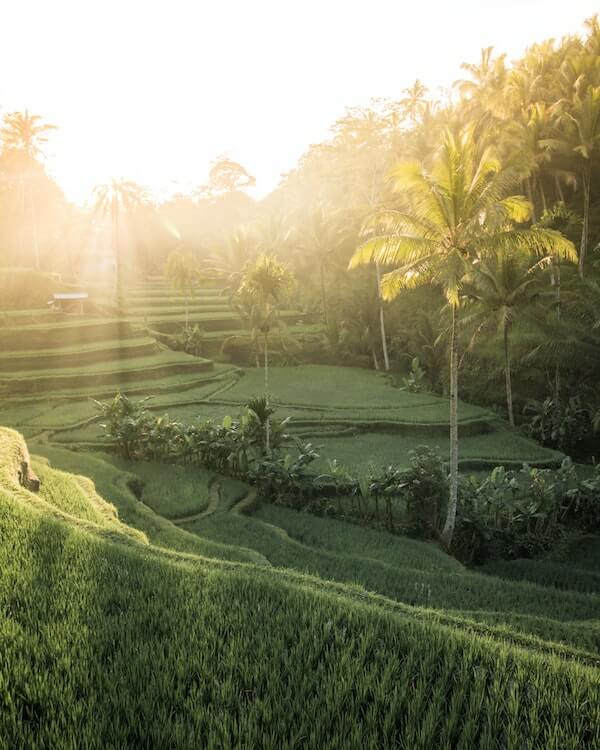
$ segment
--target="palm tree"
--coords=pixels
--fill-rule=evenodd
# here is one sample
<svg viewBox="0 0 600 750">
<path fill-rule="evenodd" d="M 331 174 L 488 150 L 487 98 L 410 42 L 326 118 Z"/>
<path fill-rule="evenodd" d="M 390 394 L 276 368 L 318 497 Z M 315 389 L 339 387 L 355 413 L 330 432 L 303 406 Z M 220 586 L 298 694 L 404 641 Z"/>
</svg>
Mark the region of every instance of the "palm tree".
<svg viewBox="0 0 600 750">
<path fill-rule="evenodd" d="M 252 318 L 256 323 L 263 337 L 264 345 L 264 361 L 265 393 L 268 407 L 269 395 L 269 385 L 268 336 L 273 326 L 277 321 L 278 306 L 284 295 L 292 286 L 293 278 L 290 272 L 272 255 L 262 255 L 255 261 L 250 263 L 245 267 L 238 293 L 242 299 L 248 300 L 251 304 L 252 310 Z M 270 428 L 267 420 L 266 431 L 266 447 L 268 452 L 270 446 Z"/>
<path fill-rule="evenodd" d="M 469 63 L 462 63 L 461 68 L 468 73 L 470 79 L 461 79 L 455 82 L 454 86 L 458 89 L 463 99 L 463 105 L 472 114 L 476 111 L 495 118 L 500 102 L 500 95 L 503 89 L 506 77 L 505 54 L 493 58 L 493 47 L 488 47 L 481 50 L 479 62 L 475 64 Z"/>
<path fill-rule="evenodd" d="M 241 225 L 225 237 L 223 241 L 214 248 L 210 256 L 210 263 L 217 275 L 226 279 L 237 288 L 244 266 L 250 261 L 256 258 L 258 251 L 258 235 L 250 225 Z"/>
<path fill-rule="evenodd" d="M 519 181 L 517 170 L 502 168 L 491 146 L 485 146 L 474 137 L 475 125 L 469 124 L 456 133 L 447 130 L 430 166 L 416 162 L 403 163 L 389 173 L 395 190 L 404 203 L 403 210 L 382 210 L 373 217 L 371 225 L 382 228 L 383 233 L 368 240 L 357 249 L 350 263 L 351 268 L 376 261 L 384 265 L 392 264 L 398 267 L 382 276 L 382 296 L 391 301 L 403 289 L 433 282 L 442 287 L 451 310 L 450 349 L 450 489 L 447 515 L 441 539 L 448 548 L 451 544 L 456 520 L 458 489 L 458 350 L 457 332 L 461 297 L 461 286 L 467 273 L 472 272 L 474 261 L 488 258 L 496 252 L 505 251 L 524 252 L 544 257 L 551 252 L 570 258 L 575 256 L 574 246 L 557 232 L 543 228 L 515 229 L 513 223 L 529 219 L 531 206 L 523 196 L 507 195 L 511 187 Z"/>
<path fill-rule="evenodd" d="M 579 274 L 583 279 L 589 236 L 590 200 L 593 162 L 600 152 L 600 86 L 586 85 L 585 75 L 583 73 L 575 82 L 575 92 L 570 101 L 565 99 L 558 102 L 555 107 L 557 114 L 557 132 L 555 137 L 546 139 L 545 143 L 551 149 L 557 151 L 571 160 L 575 158 L 578 172 L 581 178 L 583 195 L 583 222 L 579 255 Z"/>
<path fill-rule="evenodd" d="M 113 179 L 109 182 L 98 186 L 94 189 L 95 199 L 94 212 L 103 222 L 110 221 L 112 233 L 113 252 L 116 266 L 116 274 L 115 283 L 118 306 L 122 306 L 121 250 L 120 243 L 120 229 L 121 217 L 126 217 L 140 208 L 149 204 L 149 196 L 143 187 L 132 181 L 120 179 Z"/>
<path fill-rule="evenodd" d="M 532 220 L 536 222 L 536 199 L 539 195 L 542 210 L 547 210 L 547 203 L 542 176 L 543 167 L 550 161 L 551 155 L 544 142 L 550 126 L 549 109 L 542 103 L 531 104 L 527 109 L 522 109 L 519 115 L 508 125 L 506 134 L 508 143 L 511 148 L 510 160 L 517 168 L 521 169 L 525 183 L 528 198 L 532 206 Z"/>
<path fill-rule="evenodd" d="M 473 263 L 472 272 L 465 277 L 464 296 L 476 304 L 476 310 L 463 321 L 463 325 L 476 327 L 471 340 L 471 345 L 486 330 L 495 329 L 502 335 L 503 347 L 507 411 L 511 428 L 515 425 L 514 418 L 511 365 L 509 337 L 516 320 L 526 307 L 531 304 L 539 292 L 537 271 L 543 267 L 549 266 L 552 262 L 552 257 L 544 257 L 531 265 L 528 257 L 519 253 L 499 251 L 499 253 Z"/>
<path fill-rule="evenodd" d="M 324 327 L 329 330 L 329 308 L 326 279 L 326 272 L 328 268 L 335 264 L 336 257 L 339 257 L 340 250 L 347 244 L 348 234 L 346 225 L 341 223 L 341 218 L 339 214 L 328 213 L 324 206 L 319 206 L 311 215 L 299 234 L 298 248 L 309 261 L 312 267 L 318 268 Z"/>
<path fill-rule="evenodd" d="M 403 90 L 404 97 L 399 102 L 400 108 L 404 115 L 413 125 L 418 121 L 424 110 L 426 103 L 426 97 L 428 90 L 421 81 L 417 78 L 412 86 Z"/>
<path fill-rule="evenodd" d="M 200 271 L 198 263 L 195 257 L 190 253 L 184 253 L 174 249 L 168 256 L 165 268 L 165 274 L 171 286 L 179 291 L 183 294 L 185 303 L 185 324 L 186 330 L 189 326 L 189 312 L 188 308 L 190 299 L 194 294 L 195 288 L 200 278 Z"/>
<path fill-rule="evenodd" d="M 35 199 L 32 184 L 33 167 L 40 156 L 44 156 L 42 147 L 48 140 L 47 135 L 50 131 L 55 130 L 56 126 L 42 122 L 42 116 L 31 114 L 26 109 L 25 112 L 15 112 L 7 114 L 4 119 L 4 124 L 0 131 L 0 135 L 4 148 L 22 158 L 23 163 L 21 178 L 22 203 L 24 220 L 26 200 L 26 192 L 28 192 L 31 211 L 35 266 L 39 271 L 40 265 Z"/>
</svg>

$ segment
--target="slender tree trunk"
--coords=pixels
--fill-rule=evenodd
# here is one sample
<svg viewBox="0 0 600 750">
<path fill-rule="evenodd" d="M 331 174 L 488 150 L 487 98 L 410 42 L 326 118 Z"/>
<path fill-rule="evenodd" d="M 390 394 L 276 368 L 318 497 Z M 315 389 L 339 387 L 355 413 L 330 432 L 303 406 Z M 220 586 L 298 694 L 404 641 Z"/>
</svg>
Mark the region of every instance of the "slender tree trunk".
<svg viewBox="0 0 600 750">
<path fill-rule="evenodd" d="M 264 334 L 264 365 L 265 387 L 265 397 L 267 409 L 268 409 L 270 404 L 269 395 L 269 386 L 268 363 L 268 334 Z M 270 418 L 267 414 L 266 421 L 266 450 L 268 454 L 270 450 Z"/>
<path fill-rule="evenodd" d="M 26 249 L 26 198 L 25 183 L 22 177 L 20 181 L 21 219 L 21 225 L 19 234 L 20 256 L 22 259 L 25 255 Z"/>
<path fill-rule="evenodd" d="M 458 311 L 456 306 L 452 304 L 451 342 L 450 347 L 450 478 L 449 499 L 446 519 L 441 539 L 447 549 L 451 546 L 456 520 L 458 497 L 458 406 L 457 402 L 458 396 L 458 350 L 457 333 Z"/>
<path fill-rule="evenodd" d="M 509 334 L 507 325 L 505 322 L 503 333 L 505 368 L 506 394 L 507 402 L 507 406 L 509 421 L 511 427 L 515 426 L 514 417 L 512 392 L 511 367 L 509 345 Z"/>
<path fill-rule="evenodd" d="M 32 235 L 36 270 L 40 270 L 40 262 L 37 227 L 37 221 L 35 205 L 35 200 L 32 187 L 30 183 L 29 188 L 29 193 L 32 222 Z"/>
<path fill-rule="evenodd" d="M 113 212 L 113 239 L 115 259 L 115 280 L 117 304 L 118 309 L 120 314 L 122 306 L 122 290 L 121 267 L 121 262 L 119 248 L 119 214 L 118 205 L 115 203 L 112 208 Z"/>
<path fill-rule="evenodd" d="M 186 329 L 189 328 L 189 313 L 188 306 L 189 308 L 189 303 L 187 295 L 186 295 L 184 299 L 185 299 L 185 325 Z"/>
<path fill-rule="evenodd" d="M 582 279 L 584 276 L 584 266 L 587 249 L 589 232 L 589 222 L 591 178 L 591 164 L 584 165 L 583 174 L 583 190 L 584 194 L 583 215 L 583 224 L 580 248 L 579 263 L 579 274 Z"/>
<path fill-rule="evenodd" d="M 373 362 L 375 370 L 379 370 L 379 364 L 376 353 L 374 347 L 372 347 L 372 354 Z"/>
<path fill-rule="evenodd" d="M 541 177 L 538 181 L 540 195 L 542 206 L 544 213 L 547 209 L 547 204 L 545 192 L 542 180 L 541 181 Z"/>
<path fill-rule="evenodd" d="M 560 323 L 561 317 L 561 274 L 560 257 L 555 255 L 554 262 L 555 269 L 554 278 L 556 289 L 556 309 L 557 319 Z M 557 409 L 560 407 L 560 391 L 561 383 L 560 364 L 558 358 L 555 363 L 554 402 Z"/>
<path fill-rule="evenodd" d="M 380 328 L 385 371 L 390 371 L 390 367 L 387 344 L 384 315 L 383 302 L 381 296 L 381 288 L 380 283 L 381 283 L 379 262 L 375 262 L 376 269 L 377 285 L 379 305 L 379 310 Z"/>
<path fill-rule="evenodd" d="M 531 179 L 529 176 L 526 181 L 526 187 L 527 195 L 528 199 L 531 204 L 532 208 L 532 212 L 531 217 L 533 223 L 536 223 L 537 220 L 535 206 L 533 193 Z"/>
<path fill-rule="evenodd" d="M 328 308 L 325 281 L 324 265 L 322 261 L 320 261 L 320 280 L 322 300 L 324 323 L 326 330 L 329 330 L 329 325 Z"/>
<path fill-rule="evenodd" d="M 561 185 L 559 176 L 555 174 L 555 185 L 557 193 L 558 198 L 560 202 L 564 203 L 564 196 Z"/>
</svg>

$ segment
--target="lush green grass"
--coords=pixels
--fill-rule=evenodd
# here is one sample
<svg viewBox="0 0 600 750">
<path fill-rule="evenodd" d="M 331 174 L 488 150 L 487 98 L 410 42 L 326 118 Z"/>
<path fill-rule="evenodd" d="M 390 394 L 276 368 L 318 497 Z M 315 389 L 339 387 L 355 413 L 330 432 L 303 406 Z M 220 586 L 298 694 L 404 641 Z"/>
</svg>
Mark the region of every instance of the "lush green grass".
<svg viewBox="0 0 600 750">
<path fill-rule="evenodd" d="M 87 345 L 93 342 L 132 338 L 136 335 L 134 328 L 127 322 L 121 320 L 107 319 L 74 318 L 70 320 L 51 324 L 45 323 L 0 328 L 0 350 L 5 351 L 27 351 L 57 347 Z"/>
<path fill-rule="evenodd" d="M 291 416 L 291 431 L 321 447 L 321 460 L 314 466 L 317 471 L 327 470 L 327 461 L 334 458 L 349 467 L 365 469 L 369 464 L 407 466 L 409 452 L 420 444 L 437 446 L 443 455 L 448 454 L 447 419 L 448 406 L 446 400 L 427 394 L 411 394 L 392 388 L 385 378 L 372 372 L 354 369 L 310 366 L 293 368 L 274 368 L 272 392 L 290 398 L 296 393 L 298 402 L 318 397 L 323 400 L 312 405 L 279 403 L 279 416 Z M 149 404 L 155 411 L 168 413 L 171 418 L 192 422 L 209 418 L 219 422 L 226 414 L 236 414 L 246 399 L 260 391 L 262 372 L 254 369 L 245 370 L 242 378 L 237 377 L 235 370 L 217 365 L 208 377 L 185 374 L 124 383 L 121 379 L 115 385 L 134 395 L 158 393 Z M 461 431 L 460 459 L 464 471 L 526 461 L 539 465 L 558 463 L 562 456 L 504 428 L 482 409 L 466 407 L 466 416 Z M 91 403 L 74 402 L 72 406 L 42 404 L 22 404 L 0 410 L 0 416 L 7 424 L 26 429 L 37 427 L 69 427 L 95 415 Z M 97 423 L 72 428 L 56 435 L 58 441 L 91 444 L 101 442 L 104 434 Z M 78 391 L 98 397 L 106 396 L 108 385 L 95 384 Z M 348 404 L 344 389 L 353 384 L 357 406 Z M 307 394 L 301 385 L 302 381 L 312 384 L 312 394 Z M 151 370 L 135 371 L 135 377 L 146 378 Z M 380 406 L 387 397 L 394 404 L 385 410 Z M 172 359 L 176 367 L 180 356 L 174 352 Z"/>
<path fill-rule="evenodd" d="M 44 458 L 33 462 L 34 469 L 41 482 L 40 497 L 50 504 L 63 511 L 80 519 L 102 524 L 109 518 L 116 518 L 116 512 L 113 506 L 106 503 L 96 494 L 91 481 L 87 478 L 58 471 L 49 467 Z"/>
<path fill-rule="evenodd" d="M 201 372 L 212 368 L 212 361 L 177 352 L 165 352 L 150 356 L 118 359 L 79 367 L 11 373 L 0 377 L 0 389 L 12 396 L 43 391 L 85 388 L 90 389 L 111 384 L 117 389 L 119 384 L 141 380 L 156 379 L 178 374 Z"/>
<path fill-rule="evenodd" d="M 353 587 L 330 585 L 297 574 L 226 565 L 163 552 L 132 540 L 127 545 L 93 531 L 95 526 L 43 512 L 42 502 L 18 487 L 5 472 L 0 487 L 0 634 L 2 661 L 0 673 L 0 736 L 6 747 L 155 747 L 366 748 L 518 748 L 568 750 L 597 747 L 600 742 L 600 686 L 598 669 L 543 650 L 532 640 L 530 650 L 510 644 L 491 629 L 480 631 L 461 622 L 365 595 Z"/>
<path fill-rule="evenodd" d="M 517 561 L 470 572 L 433 545 L 265 504 L 250 516 L 237 512 L 247 486 L 203 470 L 122 461 L 104 453 L 67 450 L 67 445 L 93 443 L 103 438 L 90 397 L 107 398 L 119 387 L 132 395 L 157 394 L 148 405 L 177 419 L 221 419 L 264 390 L 263 370 L 238 371 L 221 365 L 201 373 L 202 360 L 194 360 L 188 373 L 175 369 L 193 358 L 174 352 L 150 353 L 155 344 L 132 325 L 112 320 L 30 318 L 26 315 L 0 327 L 0 364 L 8 397 L 0 408 L 0 421 L 39 435 L 33 446 L 42 489 L 34 496 L 14 480 L 22 456 L 14 433 L 0 432 L 0 747 L 150 747 L 515 748 L 590 748 L 600 746 L 600 543 L 592 537 L 545 561 Z M 354 368 L 305 366 L 271 369 L 270 390 L 280 417 L 292 416 L 292 431 L 324 448 L 318 470 L 334 457 L 353 471 L 370 463 L 405 465 L 410 448 L 426 443 L 447 452 L 448 400 L 429 394 L 411 394 L 392 388 L 385 376 Z M 462 467 L 526 460 L 541 463 L 561 457 L 507 430 L 486 410 L 460 403 Z M 157 279 L 131 294 L 130 318 L 170 331 L 184 322 L 182 298 Z M 233 313 L 224 311 L 219 289 L 206 289 L 193 301 L 190 319 L 208 329 L 207 340 L 218 340 L 241 325 Z M 17 394 L 27 380 L 48 392 Z M 203 512 L 204 516 L 180 527 L 169 521 Z"/>
<path fill-rule="evenodd" d="M 164 302 L 149 301 L 139 304 L 135 304 L 131 305 L 129 314 L 137 316 L 156 317 L 175 315 L 185 315 L 186 309 L 184 302 L 174 303 L 171 299 Z M 230 313 L 231 309 L 226 300 L 216 305 L 214 300 L 204 303 L 196 301 L 188 304 L 188 315 L 221 313 L 225 312 Z"/>
<path fill-rule="evenodd" d="M 231 312 L 210 313 L 198 312 L 189 313 L 189 324 L 197 324 L 207 332 L 214 332 L 218 331 L 228 335 L 230 331 L 242 328 L 242 321 L 237 313 Z M 171 333 L 178 331 L 185 325 L 186 319 L 185 314 L 164 316 L 158 311 L 154 315 L 142 316 L 137 315 L 136 311 L 132 311 L 127 317 L 131 322 L 140 325 L 150 324 L 151 327 L 162 332 Z M 298 312 L 290 311 L 285 311 L 280 314 L 281 319 L 291 325 L 304 318 Z"/>
<path fill-rule="evenodd" d="M 108 399 L 114 397 L 116 388 L 136 398 L 151 396 L 147 406 L 163 411 L 168 411 L 170 405 L 203 399 L 220 390 L 230 382 L 234 368 L 227 365 L 216 364 L 209 369 L 196 372 L 165 376 L 158 380 L 141 378 L 132 382 L 120 382 L 115 384 L 93 385 L 54 391 L 50 394 L 24 394 L 11 400 L 6 400 L 0 407 L 0 422 L 15 427 L 32 425 L 46 427 L 68 427 L 96 414 L 91 398 Z"/>
<path fill-rule="evenodd" d="M 130 485 L 139 499 L 157 513 L 169 519 L 185 517 L 203 511 L 208 505 L 211 484 L 218 478 L 214 472 L 199 468 L 186 468 L 175 465 L 163 465 L 146 462 L 135 462 L 114 459 L 113 463 L 119 470 L 135 476 L 138 481 L 131 480 Z"/>
<path fill-rule="evenodd" d="M 137 477 L 120 469 L 118 459 L 103 453 L 79 453 L 42 443 L 35 443 L 35 453 L 43 455 L 50 459 L 53 465 L 67 472 L 79 472 L 92 479 L 98 492 L 110 503 L 117 508 L 120 519 L 125 523 L 143 532 L 151 543 L 165 549 L 221 560 L 249 562 L 268 565 L 266 559 L 259 554 L 243 546 L 234 546 L 227 543 L 220 543 L 205 539 L 174 525 L 166 519 L 155 513 L 135 496 L 130 485 Z"/>
<path fill-rule="evenodd" d="M 5 373 L 15 371 L 28 372 L 37 372 L 53 368 L 77 367 L 97 363 L 151 355 L 160 351 L 157 341 L 147 336 L 137 336 L 120 340 L 101 342 L 97 344 L 69 346 L 46 350 L 6 352 L 0 354 L 0 372 Z"/>
<path fill-rule="evenodd" d="M 303 365 L 295 367 L 272 367 L 269 372 L 269 390 L 274 402 L 288 406 L 301 406 L 328 411 L 335 409 L 357 415 L 379 409 L 383 410 L 406 411 L 409 421 L 448 421 L 449 406 L 447 400 L 431 394 L 414 394 L 392 388 L 387 377 L 373 371 L 357 368 L 316 365 Z M 264 373 L 262 368 L 249 368 L 244 371 L 244 375 L 223 400 L 241 404 L 257 393 L 264 391 Z M 460 404 L 460 419 L 481 418 L 494 418 L 486 410 L 466 404 Z M 425 410 L 425 415 L 421 418 L 420 410 Z M 438 419 L 431 419 L 434 414 Z"/>
<path fill-rule="evenodd" d="M 564 590 L 578 591 L 588 593 L 600 594 L 600 572 L 595 572 L 579 568 L 570 563 L 560 563 L 545 559 L 531 560 L 523 559 L 511 561 L 496 561 L 485 566 L 485 572 L 505 579 L 527 581 Z M 600 538 L 594 541 L 600 545 Z"/>
<path fill-rule="evenodd" d="M 327 470 L 327 458 L 335 457 L 339 462 L 353 470 L 360 469 L 365 470 L 371 462 L 377 467 L 389 465 L 407 466 L 410 451 L 420 444 L 439 448 L 441 455 L 449 458 L 449 439 L 438 435 L 432 436 L 423 431 L 419 434 L 396 434 L 366 433 L 353 437 L 321 437 L 317 435 L 311 440 L 323 446 L 321 453 L 322 457 L 317 464 L 318 469 Z M 562 454 L 545 448 L 532 441 L 502 428 L 492 432 L 464 437 L 460 440 L 460 463 L 465 470 L 478 465 L 494 466 L 501 463 L 514 463 L 520 466 L 524 462 L 539 464 L 560 462 Z"/>
<path fill-rule="evenodd" d="M 71 376 L 78 374 L 82 376 L 108 373 L 112 374 L 134 370 L 150 370 L 163 366 L 176 365 L 184 363 L 191 366 L 197 366 L 198 370 L 202 369 L 208 361 L 180 352 L 166 350 L 148 356 L 117 359 L 92 363 L 84 366 L 52 369 L 51 374 L 41 368 L 33 373 L 29 371 L 11 373 L 0 380 L 7 383 L 11 380 L 42 380 L 50 378 L 57 379 L 63 376 Z"/>
<path fill-rule="evenodd" d="M 257 551 L 275 567 L 295 570 L 329 580 L 358 585 L 405 604 L 428 607 L 458 616 L 467 611 L 470 619 L 510 627 L 514 632 L 536 636 L 548 641 L 562 642 L 600 654 L 600 625 L 589 627 L 587 621 L 600 619 L 600 596 L 544 589 L 532 584 L 508 581 L 463 569 L 455 561 L 442 557 L 440 551 L 433 546 L 361 527 L 270 506 L 262 506 L 253 517 L 234 514 L 210 515 L 186 527 L 200 536 L 217 542 L 243 545 Z"/>
</svg>

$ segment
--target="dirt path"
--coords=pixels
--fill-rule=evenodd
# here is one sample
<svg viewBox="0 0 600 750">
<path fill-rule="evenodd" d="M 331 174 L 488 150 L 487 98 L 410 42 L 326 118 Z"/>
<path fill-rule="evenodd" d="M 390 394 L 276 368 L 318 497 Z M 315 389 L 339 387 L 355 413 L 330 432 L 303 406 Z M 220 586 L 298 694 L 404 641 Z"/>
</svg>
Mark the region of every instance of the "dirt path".
<svg viewBox="0 0 600 750">
<path fill-rule="evenodd" d="M 244 514 L 249 512 L 252 510 L 257 497 L 257 493 L 255 489 L 250 488 L 246 494 L 231 508 L 231 512 L 236 513 Z"/>
<path fill-rule="evenodd" d="M 220 501 L 220 482 L 216 481 L 211 485 L 209 493 L 209 504 L 204 510 L 198 513 L 180 518 L 168 519 L 174 524 L 179 526 L 187 524 L 205 517 L 214 513 L 218 508 Z"/>
</svg>

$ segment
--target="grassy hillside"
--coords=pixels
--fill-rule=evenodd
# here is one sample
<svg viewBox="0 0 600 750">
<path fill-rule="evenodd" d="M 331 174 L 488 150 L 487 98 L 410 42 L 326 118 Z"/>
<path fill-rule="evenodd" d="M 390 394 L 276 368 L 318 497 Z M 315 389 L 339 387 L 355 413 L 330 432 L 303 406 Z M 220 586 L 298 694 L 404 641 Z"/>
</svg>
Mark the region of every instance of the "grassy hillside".
<svg viewBox="0 0 600 750">
<path fill-rule="evenodd" d="M 123 533 L 87 518 L 80 495 L 65 508 L 56 506 L 56 482 L 75 482 L 92 501 L 91 486 L 42 464 L 48 487 L 37 496 L 19 485 L 16 472 L 25 450 L 17 434 L 3 429 L 0 433 L 0 598 L 2 648 L 0 734 L 6 747 L 236 747 L 294 748 L 300 747 L 521 748 L 594 748 L 600 743 L 600 671 L 591 659 L 575 649 L 549 649 L 533 638 L 518 643 L 503 629 L 478 629 L 434 611 L 406 605 L 347 586 L 288 571 L 224 562 L 162 549 L 137 532 Z M 436 575 L 460 575 L 456 564 L 426 545 L 407 541 L 404 556 L 399 550 L 389 555 L 400 575 L 409 560 Z M 320 535 L 287 519 L 290 532 L 339 554 L 349 541 L 325 530 Z M 375 537 L 365 540 L 364 557 L 378 558 Z M 406 566 L 405 577 L 413 578 L 414 568 Z"/>
<path fill-rule="evenodd" d="M 432 545 L 390 534 L 265 504 L 249 515 L 243 498 L 250 488 L 230 480 L 218 480 L 219 491 L 211 507 L 176 529 L 137 501 L 131 491 L 131 478 L 144 476 L 147 465 L 117 460 L 105 454 L 95 454 L 93 458 L 66 450 L 40 445 L 35 450 L 41 450 L 63 469 L 80 469 L 92 477 L 104 496 L 116 505 L 122 518 L 142 529 L 155 544 L 191 552 L 190 539 L 197 540 L 197 552 L 221 559 L 249 559 L 284 570 L 311 574 L 323 579 L 358 586 L 404 605 L 426 607 L 444 616 L 468 621 L 468 628 L 499 627 L 503 638 L 534 640 L 553 652 L 564 647 L 600 655 L 600 596 L 585 594 L 588 576 L 577 575 L 581 562 L 554 563 L 572 583 L 559 591 L 552 576 L 537 581 L 519 580 L 517 576 L 495 576 L 492 569 L 484 568 L 481 573 L 470 571 Z M 169 495 L 162 504 L 162 512 L 173 517 L 178 514 L 166 504 L 179 494 L 184 498 L 195 472 L 172 474 L 172 466 L 152 468 L 164 471 L 164 487 L 169 481 Z"/>
</svg>

